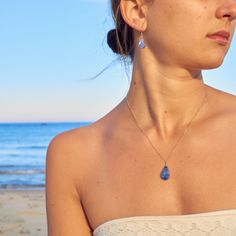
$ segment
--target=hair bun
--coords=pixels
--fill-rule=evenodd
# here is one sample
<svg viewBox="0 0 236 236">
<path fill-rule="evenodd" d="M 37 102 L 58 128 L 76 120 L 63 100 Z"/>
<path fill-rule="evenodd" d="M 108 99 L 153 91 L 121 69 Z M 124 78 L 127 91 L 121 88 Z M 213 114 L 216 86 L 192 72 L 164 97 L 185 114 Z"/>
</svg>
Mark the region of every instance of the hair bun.
<svg viewBox="0 0 236 236">
<path fill-rule="evenodd" d="M 107 43 L 114 53 L 119 54 L 123 56 L 129 56 L 133 57 L 134 52 L 133 45 L 133 35 L 132 30 L 129 26 L 127 29 L 127 34 L 126 32 L 127 37 L 125 38 L 123 37 L 125 37 L 120 30 L 113 29 L 108 32 L 107 35 Z"/>
<path fill-rule="evenodd" d="M 107 34 L 107 43 L 114 53 L 118 53 L 118 45 L 116 35 L 116 29 L 114 29 L 110 30 Z"/>
</svg>

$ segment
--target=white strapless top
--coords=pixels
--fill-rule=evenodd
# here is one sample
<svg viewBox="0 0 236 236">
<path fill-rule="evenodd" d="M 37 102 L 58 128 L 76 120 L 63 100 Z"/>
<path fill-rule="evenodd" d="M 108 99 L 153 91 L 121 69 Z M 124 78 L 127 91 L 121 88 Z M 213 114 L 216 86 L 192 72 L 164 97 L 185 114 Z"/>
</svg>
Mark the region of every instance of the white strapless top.
<svg viewBox="0 0 236 236">
<path fill-rule="evenodd" d="M 121 218 L 110 220 L 102 224 L 95 228 L 93 232 L 93 236 L 236 236 L 236 209 L 232 209 L 230 210 L 222 210 L 203 213 L 192 214 L 182 215 L 158 216 L 137 216 Z"/>
</svg>

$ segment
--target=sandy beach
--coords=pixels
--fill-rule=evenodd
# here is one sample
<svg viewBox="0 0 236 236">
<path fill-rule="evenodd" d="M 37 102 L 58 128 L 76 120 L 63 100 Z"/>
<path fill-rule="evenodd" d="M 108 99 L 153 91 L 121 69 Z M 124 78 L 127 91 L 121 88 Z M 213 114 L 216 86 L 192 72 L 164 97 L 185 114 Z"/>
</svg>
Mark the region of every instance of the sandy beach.
<svg viewBox="0 0 236 236">
<path fill-rule="evenodd" d="M 45 194 L 44 190 L 0 190 L 0 236 L 16 236 L 20 235 L 41 236 L 47 236 L 46 212 L 45 199 Z"/>
</svg>

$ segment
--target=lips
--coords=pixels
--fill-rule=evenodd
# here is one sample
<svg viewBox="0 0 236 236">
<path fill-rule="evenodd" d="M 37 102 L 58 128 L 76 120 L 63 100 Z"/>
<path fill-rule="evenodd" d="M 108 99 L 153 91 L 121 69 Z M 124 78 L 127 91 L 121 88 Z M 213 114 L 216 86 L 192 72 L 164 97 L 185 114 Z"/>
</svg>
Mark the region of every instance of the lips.
<svg viewBox="0 0 236 236">
<path fill-rule="evenodd" d="M 215 36 L 215 35 L 223 37 L 227 39 L 228 40 L 230 36 L 230 33 L 226 31 L 219 31 L 212 34 L 207 35 L 210 36 Z"/>
<path fill-rule="evenodd" d="M 208 34 L 207 36 L 212 39 L 221 44 L 226 45 L 230 37 L 230 33 L 226 31 L 222 30 L 223 31 L 219 31 L 212 34 Z"/>
</svg>

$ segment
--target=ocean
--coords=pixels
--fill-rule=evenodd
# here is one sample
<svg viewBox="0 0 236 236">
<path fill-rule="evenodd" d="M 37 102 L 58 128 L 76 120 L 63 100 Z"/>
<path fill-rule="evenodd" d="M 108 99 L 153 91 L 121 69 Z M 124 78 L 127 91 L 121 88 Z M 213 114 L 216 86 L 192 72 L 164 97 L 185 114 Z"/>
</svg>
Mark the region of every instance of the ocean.
<svg viewBox="0 0 236 236">
<path fill-rule="evenodd" d="M 88 125 L 92 122 L 79 122 L 77 123 L 0 123 L 0 189 L 43 189 L 45 186 L 45 170 L 46 152 L 49 143 L 54 136 L 64 131 Z"/>
</svg>

